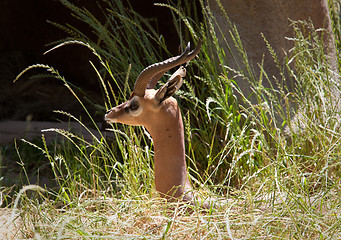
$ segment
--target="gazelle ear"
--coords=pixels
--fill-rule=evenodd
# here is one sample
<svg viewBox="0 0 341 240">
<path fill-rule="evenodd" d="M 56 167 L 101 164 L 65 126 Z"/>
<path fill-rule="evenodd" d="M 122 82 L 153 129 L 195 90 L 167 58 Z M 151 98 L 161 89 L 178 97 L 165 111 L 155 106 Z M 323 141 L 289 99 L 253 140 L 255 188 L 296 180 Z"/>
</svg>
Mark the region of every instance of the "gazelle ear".
<svg viewBox="0 0 341 240">
<path fill-rule="evenodd" d="M 155 97 L 156 101 L 160 103 L 166 99 L 170 97 L 182 86 L 183 82 L 182 77 L 184 77 L 186 74 L 186 70 L 185 68 L 181 66 L 169 79 L 157 92 L 155 95 Z"/>
</svg>

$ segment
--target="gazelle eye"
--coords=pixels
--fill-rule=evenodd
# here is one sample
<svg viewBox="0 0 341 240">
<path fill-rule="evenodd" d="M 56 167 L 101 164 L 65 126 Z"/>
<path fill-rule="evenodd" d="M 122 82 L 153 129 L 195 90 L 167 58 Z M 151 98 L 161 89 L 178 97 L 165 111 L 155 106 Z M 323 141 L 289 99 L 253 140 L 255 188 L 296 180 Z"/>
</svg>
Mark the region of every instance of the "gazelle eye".
<svg viewBox="0 0 341 240">
<path fill-rule="evenodd" d="M 125 112 L 130 115 L 135 117 L 141 114 L 144 107 L 140 106 L 139 98 L 138 96 L 134 96 L 128 101 L 124 109 Z"/>
<path fill-rule="evenodd" d="M 139 107 L 138 102 L 136 101 L 132 101 L 129 106 L 129 109 L 133 111 L 136 111 Z"/>
</svg>

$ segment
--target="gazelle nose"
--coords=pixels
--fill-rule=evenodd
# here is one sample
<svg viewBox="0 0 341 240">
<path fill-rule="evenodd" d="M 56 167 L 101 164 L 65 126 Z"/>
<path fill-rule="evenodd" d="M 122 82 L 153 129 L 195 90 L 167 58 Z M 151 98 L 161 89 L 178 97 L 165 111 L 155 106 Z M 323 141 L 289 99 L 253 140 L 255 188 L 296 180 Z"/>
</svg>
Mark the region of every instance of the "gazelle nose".
<svg viewBox="0 0 341 240">
<path fill-rule="evenodd" d="M 110 112 L 110 110 L 108 110 L 104 116 L 104 120 L 107 121 L 111 120 L 110 119 L 108 116 L 108 115 Z"/>
<path fill-rule="evenodd" d="M 110 109 L 106 111 L 106 114 L 109 114 L 111 111 L 111 109 Z"/>
</svg>

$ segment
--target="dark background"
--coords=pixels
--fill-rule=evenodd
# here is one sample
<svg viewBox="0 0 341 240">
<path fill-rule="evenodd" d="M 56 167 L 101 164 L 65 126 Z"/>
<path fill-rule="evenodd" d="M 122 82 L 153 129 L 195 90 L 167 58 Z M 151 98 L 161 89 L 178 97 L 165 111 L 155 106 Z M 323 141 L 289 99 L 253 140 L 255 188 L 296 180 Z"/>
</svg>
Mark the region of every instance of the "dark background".
<svg viewBox="0 0 341 240">
<path fill-rule="evenodd" d="M 87 48 L 75 45 L 65 46 L 46 55 L 42 54 L 53 46 L 51 43 L 69 36 L 63 31 L 47 21 L 63 24 L 70 24 L 90 35 L 89 27 L 72 16 L 70 10 L 58 1 L 54 0 L 0 0 L 1 13 L 0 18 L 0 87 L 0 120 L 24 120 L 29 116 L 32 120 L 41 121 L 51 121 L 56 117 L 51 111 L 56 110 L 63 110 L 71 113 L 78 117 L 83 111 L 73 96 L 66 90 L 61 81 L 42 77 L 30 78 L 38 72 L 33 71 L 25 75 L 14 84 L 13 80 L 22 70 L 31 65 L 38 63 L 47 64 L 53 67 L 70 82 L 80 87 L 95 101 L 100 103 L 102 98 L 98 84 L 97 76 L 88 61 L 98 62 Z M 131 7 L 143 16 L 149 19 L 165 38 L 170 51 L 179 47 L 172 44 L 172 38 L 178 38 L 172 20 L 170 9 L 154 6 L 155 1 L 145 0 L 143 1 L 131 1 Z M 100 20 L 103 16 L 97 1 L 79 0 L 70 1 L 80 7 L 84 7 Z M 95 117 L 99 120 L 103 117 L 99 112 Z M 159 2 L 168 3 L 168 0 Z"/>
</svg>

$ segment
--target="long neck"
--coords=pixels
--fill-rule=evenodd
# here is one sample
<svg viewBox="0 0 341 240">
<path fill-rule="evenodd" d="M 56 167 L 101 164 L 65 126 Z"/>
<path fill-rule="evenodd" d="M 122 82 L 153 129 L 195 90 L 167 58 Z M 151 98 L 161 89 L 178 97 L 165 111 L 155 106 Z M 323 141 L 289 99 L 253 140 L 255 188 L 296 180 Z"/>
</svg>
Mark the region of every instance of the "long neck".
<svg viewBox="0 0 341 240">
<path fill-rule="evenodd" d="M 162 196 L 168 198 L 178 198 L 191 189 L 188 177 L 185 158 L 184 132 L 181 114 L 177 105 L 175 110 L 172 114 L 168 113 L 163 119 L 159 119 L 158 124 L 151 127 L 146 126 L 152 136 L 154 144 L 154 152 L 155 170 L 154 168 L 155 176 L 155 182 L 156 190 L 161 193 Z M 183 197 L 188 198 L 188 195 Z"/>
</svg>

